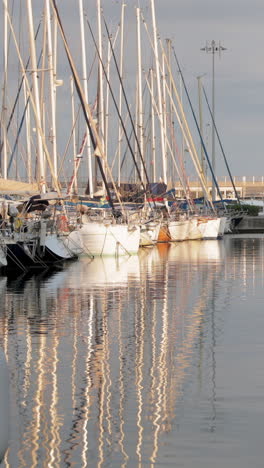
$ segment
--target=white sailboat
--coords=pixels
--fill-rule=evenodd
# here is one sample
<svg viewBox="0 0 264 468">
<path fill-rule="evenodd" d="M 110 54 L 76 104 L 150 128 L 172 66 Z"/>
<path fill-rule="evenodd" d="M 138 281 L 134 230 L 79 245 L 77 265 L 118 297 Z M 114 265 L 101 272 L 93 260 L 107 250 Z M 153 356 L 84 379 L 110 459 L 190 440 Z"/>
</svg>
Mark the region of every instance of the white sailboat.
<svg viewBox="0 0 264 468">
<path fill-rule="evenodd" d="M 94 150 L 94 156 L 97 160 L 112 210 L 112 212 L 108 213 L 102 210 L 97 213 L 97 217 L 82 213 L 81 222 L 69 235 L 66 241 L 67 247 L 74 253 L 78 255 L 101 256 L 115 255 L 113 256 L 137 254 L 139 248 L 140 232 L 140 227 L 133 221 L 130 222 L 122 207 L 121 201 L 115 185 L 111 171 L 108 165 L 105 150 L 103 126 L 97 127 L 92 115 L 92 113 L 81 84 L 76 68 L 68 46 L 60 20 L 58 23 L 68 60 L 74 77 L 75 83 L 81 103 L 85 120 L 90 133 L 91 140 Z M 115 210 L 110 193 L 106 176 L 107 175 L 113 187 L 122 210 L 120 214 Z M 102 61 L 101 50 L 99 52 L 100 71 Z M 102 73 L 100 72 L 100 89 L 102 89 Z M 54 12 L 58 19 L 58 11 L 54 8 Z M 100 120 L 104 117 L 101 111 Z M 100 16 L 100 8 L 98 8 L 98 15 Z"/>
<path fill-rule="evenodd" d="M 178 218 L 168 220 L 168 229 L 170 234 L 171 240 L 172 241 L 183 241 L 187 239 L 188 239 L 189 230 L 190 226 L 190 221 L 186 215 L 187 214 L 181 214 L 176 217 Z"/>
<path fill-rule="evenodd" d="M 143 247 L 151 246 L 155 245 L 158 241 L 161 224 L 161 220 L 150 220 L 140 225 L 140 246 Z"/>
<path fill-rule="evenodd" d="M 85 214 L 82 215 L 81 224 L 74 231 L 70 233 L 67 239 L 67 246 L 71 251 L 79 256 L 86 255 L 93 257 L 102 256 L 120 256 L 137 254 L 139 249 L 140 235 L 140 226 L 135 222 L 123 222 L 116 219 L 110 214 L 103 211 L 97 217 L 96 219 Z"/>
</svg>

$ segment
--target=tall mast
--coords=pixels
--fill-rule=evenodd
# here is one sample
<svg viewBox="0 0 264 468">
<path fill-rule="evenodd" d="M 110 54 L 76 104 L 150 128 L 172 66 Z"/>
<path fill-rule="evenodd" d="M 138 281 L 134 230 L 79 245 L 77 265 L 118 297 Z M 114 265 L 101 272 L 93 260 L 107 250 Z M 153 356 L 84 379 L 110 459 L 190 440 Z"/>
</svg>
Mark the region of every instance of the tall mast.
<svg viewBox="0 0 264 468">
<path fill-rule="evenodd" d="M 141 48 L 141 41 L 140 18 L 140 9 L 138 8 L 136 9 L 137 23 L 137 40 L 138 62 L 138 128 L 139 142 L 139 146 L 143 161 L 141 161 L 141 178 L 144 182 L 144 170 L 143 166 L 144 156 L 144 152 L 143 129 L 143 117 L 142 94 L 142 71 Z"/>
<path fill-rule="evenodd" d="M 73 161 L 74 181 L 74 188 L 76 194 L 78 189 L 77 184 L 77 180 L 76 167 L 77 161 L 76 140 L 75 119 L 75 114 L 74 93 L 74 81 L 72 75 L 70 79 L 71 97 L 72 118 L 72 134 L 73 154 Z M 72 188 L 71 186 L 70 194 L 72 194 Z"/>
<path fill-rule="evenodd" d="M 3 159 L 1 154 L 0 168 L 1 170 L 1 175 L 5 180 L 7 177 L 7 134 L 6 101 L 6 96 L 7 74 L 7 58 L 8 54 L 7 47 L 7 10 L 8 6 L 7 4 L 7 0 L 4 0 L 4 58 L 4 79 L 3 90 L 2 101 L 1 124 L 2 140 L 1 144 L 3 153 Z"/>
<path fill-rule="evenodd" d="M 158 110 L 160 118 L 162 125 L 160 126 L 161 148 L 162 158 L 163 178 L 163 182 L 167 185 L 167 168 L 165 156 L 165 150 L 163 125 L 164 123 L 163 109 L 162 102 L 161 85 L 159 65 L 158 47 L 157 40 L 157 33 L 156 22 L 155 11 L 154 0 L 150 0 L 151 2 L 152 17 L 153 31 L 154 47 L 155 61 L 156 77 L 157 81 L 158 101 Z"/>
<path fill-rule="evenodd" d="M 170 99 L 169 98 L 168 107 L 168 117 L 169 125 L 171 140 L 173 140 L 174 136 L 174 130 L 173 113 L 172 104 Z M 167 50 L 168 64 L 169 69 L 171 69 L 171 41 L 170 39 L 166 39 Z M 171 174 L 171 178 L 174 183 L 175 179 L 174 166 L 171 166 L 167 171 Z M 169 74 L 168 81 L 168 85 L 170 93 L 171 95 L 172 93 L 172 87 L 171 78 Z M 165 56 L 164 59 L 165 61 Z"/>
<path fill-rule="evenodd" d="M 151 147 L 151 155 L 152 175 L 152 182 L 156 182 L 156 143 L 155 126 L 154 109 L 153 98 L 151 98 L 151 142 L 152 140 Z M 150 78 L 151 96 L 154 96 L 154 83 L 153 70 L 151 67 L 150 72 Z"/>
<path fill-rule="evenodd" d="M 83 83 L 84 95 L 87 103 L 88 101 L 88 84 L 87 75 L 86 52 L 85 42 L 84 29 L 84 25 L 83 4 L 83 0 L 79 0 L 79 6 L 80 24 L 81 40 L 82 62 Z M 86 145 L 87 147 L 88 171 L 89 191 L 89 195 L 93 198 L 93 190 L 92 167 L 92 162 L 91 145 L 91 141 L 88 128 L 86 125 L 87 141 Z"/>
<path fill-rule="evenodd" d="M 121 82 L 123 79 L 123 59 L 124 37 L 124 16 L 125 4 L 123 1 L 121 11 L 121 17 L 120 38 L 120 64 L 119 66 L 120 76 Z M 121 178 L 121 153 L 122 135 L 122 133 L 123 135 L 121 122 L 119 121 L 118 143 L 118 185 L 120 188 Z M 119 114 L 122 115 L 122 86 L 120 81 L 119 92 Z"/>
<path fill-rule="evenodd" d="M 110 190 L 104 173 L 102 161 L 103 161 L 108 173 L 109 178 L 116 193 L 117 199 L 122 207 L 122 203 L 110 170 L 106 160 L 105 159 L 104 153 L 100 137 L 94 120 L 92 114 L 89 104 L 86 102 L 79 77 L 70 52 L 65 35 L 60 19 L 56 5 L 55 0 L 51 0 L 54 12 L 56 16 L 60 30 L 65 50 L 70 67 L 73 74 L 76 88 L 87 125 L 88 125 L 95 156 L 98 164 L 106 191 L 109 198 L 109 202 L 111 206 L 113 212 L 115 212 L 115 208 L 113 202 Z"/>
<path fill-rule="evenodd" d="M 58 175 L 57 152 L 56 124 L 56 120 L 55 95 L 54 91 L 55 87 L 54 78 L 54 66 L 52 45 L 51 26 L 51 22 L 50 5 L 49 0 L 46 0 L 46 10 L 47 32 L 48 61 L 49 77 L 50 92 L 51 112 L 51 134 L 53 162 L 54 174 L 56 178 Z"/>
<path fill-rule="evenodd" d="M 98 124 L 98 132 L 101 138 L 102 149 L 104 153 L 105 146 L 104 141 L 104 133 L 105 135 L 104 127 L 105 123 L 104 118 L 104 106 L 103 83 L 103 70 L 102 41 L 102 37 L 101 14 L 101 0 L 97 0 L 97 9 L 98 31 L 98 41 L 99 63 L 99 67 L 98 71 L 99 79 L 98 85 L 99 87 L 99 102 L 98 115 L 99 119 Z M 104 168 L 105 170 L 105 163 Z"/>
<path fill-rule="evenodd" d="M 199 125 L 201 137 L 201 147 L 200 152 L 201 150 L 201 157 L 200 155 L 201 160 L 201 164 L 203 172 L 204 172 L 204 152 L 202 142 L 203 138 L 204 140 L 203 131 L 203 122 L 202 103 L 202 95 L 201 90 L 202 92 L 202 87 L 201 80 L 202 76 L 198 76 L 197 78 L 198 82 L 198 93 L 199 113 Z"/>
<path fill-rule="evenodd" d="M 32 159 L 31 154 L 32 156 L 31 149 L 31 124 L 30 107 L 28 104 L 28 99 L 29 99 L 27 90 L 25 80 L 23 82 L 24 98 L 26 109 L 26 117 L 25 115 L 26 121 L 26 138 L 27 158 L 27 179 L 29 183 L 32 183 L 33 179 L 32 178 Z"/>
<path fill-rule="evenodd" d="M 108 43 L 107 52 L 107 58 L 106 77 L 106 81 L 107 83 L 106 88 L 105 109 L 105 150 L 106 160 L 107 158 L 108 150 L 108 146 L 109 124 L 109 108 L 110 88 L 110 84 L 109 86 L 110 80 L 111 59 L 112 57 L 111 42 L 109 39 Z M 115 45 L 119 32 L 119 28 L 118 28 L 115 35 L 113 42 L 113 47 L 114 49 Z"/>
<path fill-rule="evenodd" d="M 139 115 L 138 108 L 138 95 L 139 97 L 138 88 L 138 79 L 136 82 L 136 86 L 135 105 L 135 126 L 136 130 L 138 127 L 138 113 Z M 138 166 L 139 153 L 138 149 L 138 143 L 137 138 L 135 138 L 134 145 L 134 154 L 135 158 L 136 166 Z M 138 174 L 137 167 L 135 167 L 135 182 L 136 184 L 139 180 L 138 179 Z"/>
<path fill-rule="evenodd" d="M 166 168 L 166 173 L 168 173 L 168 160 L 167 155 L 168 151 L 167 126 L 167 111 L 166 86 L 166 82 L 165 61 L 165 54 L 163 50 L 162 52 L 162 109 L 163 109 L 162 113 L 163 117 L 164 139 L 164 149 Z M 170 172 L 170 176 L 171 178 L 171 174 Z"/>
<path fill-rule="evenodd" d="M 109 121 L 109 96 L 110 92 L 109 90 L 110 74 L 111 51 L 111 46 L 109 42 L 108 41 L 107 54 L 107 65 L 106 72 L 107 84 L 106 88 L 105 109 L 105 149 L 106 159 L 108 156 L 108 141 Z"/>
<path fill-rule="evenodd" d="M 46 188 L 44 168 L 44 156 L 43 151 L 42 140 L 39 125 L 41 125 L 41 117 L 40 104 L 38 83 L 37 70 L 37 65 L 35 44 L 34 35 L 33 17 L 31 0 L 27 0 L 27 8 L 28 20 L 29 34 L 30 50 L 32 70 L 33 92 L 36 110 L 36 117 L 37 139 L 38 157 L 39 181 L 41 185 L 41 190 L 44 194 L 46 192 Z"/>
</svg>

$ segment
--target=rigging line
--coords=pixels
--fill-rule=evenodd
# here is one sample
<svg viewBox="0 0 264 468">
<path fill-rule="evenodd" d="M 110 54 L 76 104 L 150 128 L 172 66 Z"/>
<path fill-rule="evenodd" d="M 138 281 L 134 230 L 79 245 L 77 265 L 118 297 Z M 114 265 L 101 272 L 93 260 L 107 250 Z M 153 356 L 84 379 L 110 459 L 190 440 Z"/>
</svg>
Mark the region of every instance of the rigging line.
<svg viewBox="0 0 264 468">
<path fill-rule="evenodd" d="M 102 65 L 102 67 L 105 77 L 107 83 L 119 118 L 126 138 L 132 157 L 141 183 L 145 192 L 146 190 L 143 180 L 142 182 L 140 171 L 137 164 L 133 150 L 130 143 L 124 123 L 120 113 L 118 107 L 116 100 L 114 96 L 113 91 L 107 76 L 104 65 L 100 56 L 96 42 L 92 31 L 91 26 L 87 18 L 86 18 L 89 29 L 96 49 L 98 54 L 99 59 Z M 117 68 L 117 71 L 122 88 L 124 94 L 122 81 L 117 65 L 112 43 L 109 31 L 104 20 L 105 26 L 107 31 L 108 39 L 109 43 L 111 47 L 111 51 Z M 128 104 L 126 99 L 127 107 L 131 122 L 133 127 L 132 118 Z M 147 174 L 145 169 L 146 178 L 149 183 Z M 146 168 L 143 161 L 144 169 Z M 142 154 L 141 157 L 143 160 Z"/>
<path fill-rule="evenodd" d="M 183 159 L 183 156 L 180 151 L 178 146 L 174 132 L 174 128 L 169 116 L 167 116 L 167 120 L 169 128 L 171 132 L 172 150 L 174 147 L 179 163 L 179 168 L 180 166 L 182 180 L 184 181 L 184 187 L 183 187 L 186 197 L 187 203 L 192 210 L 193 210 L 195 206 L 188 179 Z"/>
<path fill-rule="evenodd" d="M 52 4 L 60 30 L 62 37 L 66 54 L 68 59 L 69 65 L 72 72 L 76 88 L 80 101 L 86 123 L 89 130 L 91 141 L 95 152 L 97 148 L 99 149 L 101 156 L 95 155 L 96 160 L 107 192 L 109 203 L 111 207 L 113 214 L 115 213 L 115 209 L 110 191 L 103 168 L 101 160 L 101 157 L 103 157 L 102 146 L 100 142 L 98 133 L 92 120 L 91 112 L 89 106 L 85 101 L 77 73 L 71 56 L 66 38 L 59 14 L 55 0 L 51 0 Z M 91 121 L 88 119 L 91 118 Z"/>
<path fill-rule="evenodd" d="M 27 76 L 26 75 L 25 70 L 17 41 L 13 26 L 11 22 L 10 16 L 7 9 L 6 4 L 4 4 L 6 13 L 7 11 L 7 16 L 10 29 L 12 31 L 13 41 L 14 39 L 14 44 L 18 57 L 23 75 L 24 75 L 25 80 L 28 94 L 29 94 L 32 102 L 32 107 L 35 115 L 36 125 L 37 128 L 41 137 L 43 148 L 49 165 L 54 184 L 59 194 L 60 192 L 60 187 L 57 179 L 54 174 L 53 167 L 45 141 L 44 135 L 41 126 L 41 124 L 38 117 L 36 107 L 30 88 Z"/>
<path fill-rule="evenodd" d="M 121 160 L 121 165 L 120 169 L 122 169 L 125 162 L 126 157 L 128 150 L 128 146 L 127 146 L 123 155 L 122 162 Z M 132 128 L 129 136 L 129 141 L 131 140 L 133 132 Z"/>
<path fill-rule="evenodd" d="M 127 146 L 124 153 L 121 163 L 120 169 L 122 170 L 128 150 L 128 146 Z M 144 96 L 144 95 L 147 89 L 147 85 L 146 82 L 143 90 L 143 98 Z M 129 140 L 130 142 L 133 134 L 133 130 L 132 128 L 129 136 Z M 126 118 L 124 123 L 126 123 L 126 121 L 128 117 L 128 113 L 127 112 Z M 124 132 L 124 130 L 122 135 L 123 137 Z M 113 168 L 113 165 L 112 166 Z M 132 170 L 133 172 L 133 169 Z"/>
<path fill-rule="evenodd" d="M 234 183 L 234 181 L 229 167 L 225 154 L 220 138 L 215 122 L 208 100 L 204 87 L 203 85 L 202 87 L 207 105 L 211 116 L 214 127 L 218 140 L 222 153 L 228 172 L 237 200 L 240 205 L 240 199 Z"/>
<path fill-rule="evenodd" d="M 73 132 L 76 127 L 80 112 L 80 105 L 77 110 L 75 120 L 72 126 L 70 134 L 62 157 L 58 172 L 58 175 L 59 177 L 62 171 L 64 174 L 65 179 L 66 179 L 64 171 L 63 165 L 65 161 L 69 147 L 72 138 Z"/>
<path fill-rule="evenodd" d="M 186 185 L 184 182 L 182 175 L 179 170 L 178 166 L 173 153 L 173 148 L 172 146 L 173 142 L 171 143 L 168 138 L 167 134 L 164 130 L 164 125 L 162 121 L 158 112 L 158 109 L 157 104 L 155 100 L 147 77 L 146 78 L 146 82 L 149 88 L 149 90 L 152 100 L 153 107 L 157 114 L 159 118 L 161 125 L 162 130 L 164 131 L 164 135 L 166 142 L 168 148 L 173 162 L 178 175 L 183 189 L 185 193 L 186 197 L 187 200 L 187 196 Z"/>
<path fill-rule="evenodd" d="M 111 94 L 119 119 L 121 123 L 124 134 L 131 154 L 133 159 L 140 182 L 143 188 L 145 194 L 149 193 L 151 195 L 144 184 L 141 175 L 129 138 L 122 118 L 111 86 L 105 70 L 105 68 L 99 53 L 97 45 L 88 19 L 87 18 L 87 23 L 94 42 L 95 47 L 97 51 L 99 59 L 102 65 L 103 72 Z M 126 96 L 122 80 L 117 63 L 109 31 L 107 27 L 105 19 L 104 20 L 106 29 L 109 43 L 111 47 L 111 51 L 113 56 L 116 68 L 121 86 L 127 108 L 132 128 L 137 144 L 138 150 L 148 185 L 150 188 L 150 183 L 146 169 L 145 163 L 143 159 L 135 129 L 134 123 L 132 118 L 130 108 Z M 154 204 L 155 206 L 155 200 Z"/>
<path fill-rule="evenodd" d="M 172 88 L 171 91 L 165 78 L 164 82 L 165 86 L 168 94 L 170 98 L 170 103 L 173 107 L 175 113 L 185 141 L 190 152 L 193 162 L 201 183 L 203 190 L 206 195 L 205 199 L 205 203 L 210 205 L 211 209 L 215 212 L 215 209 L 211 200 L 209 194 L 206 181 L 201 167 L 198 158 L 191 133 L 185 117 L 180 98 L 177 91 L 174 80 L 172 76 L 171 67 L 168 62 L 166 54 L 164 51 L 160 38 L 159 39 L 161 49 L 167 64 L 168 70 L 170 77 L 170 81 L 178 103 L 181 116 L 179 114 L 174 103 L 172 95 Z M 142 14 L 142 19 L 145 26 L 150 43 L 154 52 L 154 46 L 148 30 L 146 22 Z M 167 140 L 164 124 L 162 124 L 164 138 Z M 161 68 L 161 66 L 159 63 L 159 69 L 161 74 L 165 77 L 164 72 Z M 159 118 L 161 121 L 161 114 Z"/>
<path fill-rule="evenodd" d="M 23 124 L 28 106 L 30 99 L 30 97 L 28 96 L 20 122 L 17 133 L 14 145 L 10 158 L 9 165 L 8 163 L 7 175 L 9 175 L 9 174 L 13 160 L 17 146 L 18 141 L 20 133 L 22 129 Z M 40 64 L 41 59 L 42 55 L 42 50 L 41 50 L 37 64 L 38 67 Z M 21 85 L 23 84 L 24 78 L 24 76 L 21 81 Z M 28 66 L 28 61 L 26 66 L 27 68 Z M 32 91 L 32 86 L 31 89 Z M 20 88 L 19 91 L 20 93 Z"/>
<path fill-rule="evenodd" d="M 131 113 L 129 104 L 128 103 L 126 94 L 124 88 L 123 81 L 121 77 L 120 73 L 112 43 L 111 38 L 105 19 L 104 18 L 105 29 L 106 27 L 107 34 L 114 60 L 119 80 L 126 105 L 128 113 L 131 123 L 133 131 L 141 161 L 144 171 L 146 178 L 148 184 L 150 184 L 149 178 L 147 172 L 145 162 L 143 158 L 140 146 L 137 135 L 135 129 L 135 127 Z M 141 182 L 145 191 L 146 193 L 147 191 L 141 178 L 140 172 L 135 159 L 133 151 L 131 147 L 131 153 L 137 169 L 139 174 L 139 179 Z M 121 123 L 123 127 L 123 123 L 122 118 L 117 108 L 119 118 L 121 122 Z M 116 108 L 117 106 L 116 101 L 112 93 L 111 92 Z M 127 137 L 127 133 L 125 132 L 126 137 Z M 111 85 L 108 82 L 109 86 Z"/>
<path fill-rule="evenodd" d="M 27 101 L 24 110 L 16 136 L 16 137 L 13 149 L 11 154 L 10 159 L 7 170 L 7 176 L 9 176 L 10 171 L 13 160 L 17 146 L 20 134 L 24 121 L 28 105 L 29 101 L 29 97 L 28 96 Z"/>
<path fill-rule="evenodd" d="M 115 152 L 115 154 L 112 161 L 111 167 L 111 171 L 113 171 L 114 165 L 115 167 L 116 160 L 118 153 L 118 147 Z M 122 128 L 121 139 L 121 143 L 123 140 L 123 138 L 124 132 Z M 127 152 L 128 146 L 127 148 L 126 146 L 125 155 Z M 126 115 L 125 122 L 126 123 L 127 121 L 127 117 Z M 120 168 L 121 170 L 122 168 L 122 162 Z M 129 140 L 131 137 L 131 132 L 130 135 Z"/>
<path fill-rule="evenodd" d="M 17 93 L 14 104 L 10 114 L 9 120 L 7 126 L 7 133 L 8 131 L 10 126 L 15 110 L 18 100 L 20 93 L 24 80 L 24 74 L 21 79 Z M 34 40 L 38 39 L 37 38 L 41 23 L 42 22 L 40 22 L 37 29 Z M 30 57 L 29 57 L 26 64 L 25 69 L 26 71 L 28 67 L 30 62 Z M 3 142 L 1 142 L 0 153 L 2 150 Z"/>
<path fill-rule="evenodd" d="M 172 46 L 173 51 L 174 55 L 178 68 L 179 72 L 181 76 L 184 87 L 188 100 L 192 113 L 194 119 L 199 135 L 200 139 L 209 167 L 219 196 L 223 204 L 224 209 L 226 209 L 223 200 L 221 192 L 214 173 L 212 167 L 203 139 L 201 133 L 197 120 L 192 104 L 190 98 L 186 85 L 180 66 L 179 62 L 176 55 L 174 47 Z"/>
</svg>

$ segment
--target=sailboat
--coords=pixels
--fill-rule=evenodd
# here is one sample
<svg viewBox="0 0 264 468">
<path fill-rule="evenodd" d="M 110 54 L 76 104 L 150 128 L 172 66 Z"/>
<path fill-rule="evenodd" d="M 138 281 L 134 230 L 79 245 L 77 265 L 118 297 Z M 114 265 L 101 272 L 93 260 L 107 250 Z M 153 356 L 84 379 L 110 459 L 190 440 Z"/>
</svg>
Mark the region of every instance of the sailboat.
<svg viewBox="0 0 264 468">
<path fill-rule="evenodd" d="M 4 4 L 5 17 L 8 22 L 13 38 L 15 47 L 22 72 L 22 77 L 14 107 L 11 113 L 10 121 L 24 83 L 26 96 L 25 111 L 30 105 L 34 112 L 36 126 L 35 131 L 37 146 L 37 177 L 38 183 L 24 183 L 17 181 L 10 181 L 7 166 L 7 154 L 3 173 L 4 177 L 1 181 L 1 192 L 8 192 L 22 198 L 22 210 L 13 214 L 6 212 L 4 220 L 6 228 L 2 230 L 1 242 L 3 247 L 0 252 L 6 253 L 7 265 L 5 259 L 1 254 L 3 266 L 25 270 L 32 267 L 45 268 L 76 256 L 64 245 L 64 239 L 67 234 L 59 231 L 56 220 L 46 208 L 50 207 L 51 198 L 48 194 L 45 180 L 47 171 L 46 164 L 49 166 L 52 182 L 56 190 L 52 197 L 57 199 L 55 203 L 61 204 L 59 183 L 58 182 L 55 155 L 52 162 L 46 145 L 41 114 L 40 95 L 38 84 L 38 65 L 36 59 L 36 47 L 33 26 L 33 18 L 31 1 L 28 1 L 27 7 L 29 32 L 30 58 L 32 69 L 32 86 L 30 86 L 26 71 L 28 65 L 24 65 L 17 42 L 6 1 Z M 7 132 L 4 132 L 3 146 L 7 148 Z M 27 169 L 31 171 L 30 160 L 27 165 Z M 19 130 L 21 130 L 24 121 L 22 118 Z M 10 158 L 9 167 L 11 167 L 13 153 Z M 15 202 L 10 202 L 10 206 L 15 206 Z M 53 130 L 56 125 L 53 119 Z M 46 18 L 50 17 L 49 10 Z M 49 49 L 49 63 L 50 61 L 50 47 Z"/>
<path fill-rule="evenodd" d="M 129 215 L 122 207 L 122 203 L 118 193 L 109 167 L 108 166 L 104 149 L 104 142 L 102 138 L 99 134 L 100 130 L 95 123 L 84 92 L 67 43 L 62 25 L 59 16 L 57 9 L 53 3 L 54 10 L 69 63 L 74 79 L 75 84 L 91 140 L 94 150 L 94 156 L 97 162 L 103 181 L 104 186 L 111 209 L 109 210 L 98 210 L 87 213 L 81 213 L 79 225 L 69 234 L 65 245 L 76 255 L 102 256 L 115 255 L 113 256 L 137 254 L 139 248 L 140 232 L 140 228 L 135 221 L 129 219 Z M 109 187 L 104 170 L 105 168 L 116 194 L 118 200 L 121 207 L 121 211 L 115 209 Z M 102 62 L 100 51 L 98 51 L 99 55 L 100 67 Z M 102 82 L 100 82 L 100 88 L 102 88 Z M 102 71 L 99 75 L 102 77 Z"/>
<path fill-rule="evenodd" d="M 137 254 L 139 249 L 140 233 L 140 227 L 135 221 L 128 222 L 113 218 L 113 215 L 105 210 L 100 210 L 90 216 L 83 214 L 81 218 L 81 222 L 78 228 L 71 232 L 65 242 L 70 251 L 79 256 L 87 255 L 92 257 L 103 256 L 120 256 Z"/>
</svg>

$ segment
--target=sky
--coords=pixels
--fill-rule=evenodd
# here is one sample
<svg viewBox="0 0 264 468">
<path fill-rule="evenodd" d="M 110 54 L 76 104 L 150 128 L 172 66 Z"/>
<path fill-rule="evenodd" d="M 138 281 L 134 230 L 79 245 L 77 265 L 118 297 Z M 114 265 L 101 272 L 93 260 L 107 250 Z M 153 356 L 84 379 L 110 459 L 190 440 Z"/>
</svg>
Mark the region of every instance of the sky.
<svg viewBox="0 0 264 468">
<path fill-rule="evenodd" d="M 264 18 L 264 4 L 262 0 L 183 0 L 155 0 L 157 28 L 161 40 L 170 39 L 180 64 L 193 107 L 198 119 L 198 94 L 197 77 L 202 75 L 202 82 L 211 106 L 212 104 L 212 54 L 200 50 L 213 40 L 227 49 L 222 52 L 221 56 L 215 55 L 215 120 L 218 132 L 232 175 L 239 177 L 264 176 L 263 157 L 264 99 L 264 62 L 263 58 L 264 42 L 263 22 Z M 150 0 L 127 0 L 125 12 L 124 77 L 124 85 L 129 97 L 134 92 L 136 63 L 136 21 L 135 8 L 139 6 L 150 32 L 152 31 Z M 78 2 L 57 0 L 57 4 L 70 48 L 77 65 L 80 69 L 80 50 Z M 103 14 L 110 31 L 114 35 L 119 23 L 122 0 L 101 0 Z M 97 31 L 97 23 L 96 0 L 83 0 L 85 15 L 96 35 Z M 142 24 L 142 48 L 143 66 L 146 70 L 153 62 L 153 56 L 147 35 Z M 203 116 L 204 132 L 209 155 L 211 158 L 211 138 L 212 124 L 207 105 L 203 102 Z M 66 86 L 58 89 L 57 94 L 64 100 L 60 119 L 62 123 L 70 118 L 70 105 L 64 105 L 69 94 Z M 221 177 L 228 174 L 224 163 L 221 150 L 216 139 L 216 176 Z M 58 78 L 64 78 L 70 71 L 59 45 Z M 199 147 L 199 139 L 185 94 L 183 100 L 188 121 Z M 87 41 L 88 61 L 91 67 L 94 54 L 94 46 L 90 37 Z M 41 14 L 42 2 L 34 3 L 35 30 Z M 179 81 L 176 62 L 172 66 L 177 81 Z M 17 7 L 14 11 L 19 13 L 18 0 L 13 0 Z M 65 126 L 62 124 L 62 135 L 65 141 Z M 29 54 L 24 45 L 24 57 Z M 21 38 L 26 32 L 26 22 L 22 33 Z M 106 39 L 106 32 L 104 28 L 104 42 Z M 17 64 L 12 69 L 17 72 Z"/>
<path fill-rule="evenodd" d="M 264 62 L 263 58 L 264 42 L 263 22 L 264 18 L 264 3 L 260 0 L 247 1 L 243 0 L 186 0 L 182 1 L 170 0 L 156 0 L 156 13 L 158 29 L 162 37 L 172 39 L 194 106 L 198 112 L 197 76 L 206 74 L 202 79 L 210 105 L 212 101 L 212 55 L 201 51 L 204 46 L 214 40 L 228 50 L 222 52 L 221 57 L 215 56 L 215 120 L 217 128 L 233 176 L 254 176 L 264 175 L 263 139 L 264 131 Z M 219 176 L 226 174 L 221 151 L 216 144 L 216 171 Z M 204 124 L 211 124 L 211 119 L 204 109 Z M 141 1 L 142 8 L 149 3 Z"/>
</svg>

